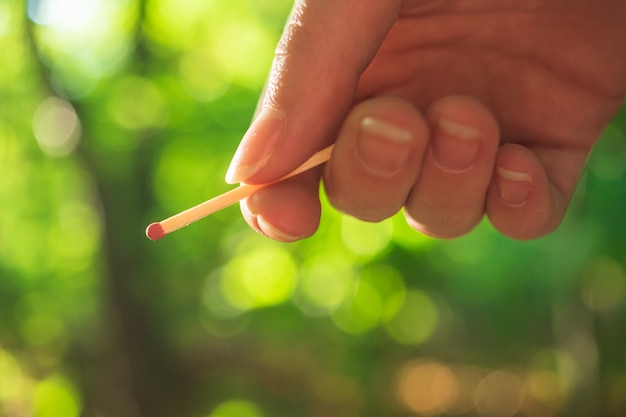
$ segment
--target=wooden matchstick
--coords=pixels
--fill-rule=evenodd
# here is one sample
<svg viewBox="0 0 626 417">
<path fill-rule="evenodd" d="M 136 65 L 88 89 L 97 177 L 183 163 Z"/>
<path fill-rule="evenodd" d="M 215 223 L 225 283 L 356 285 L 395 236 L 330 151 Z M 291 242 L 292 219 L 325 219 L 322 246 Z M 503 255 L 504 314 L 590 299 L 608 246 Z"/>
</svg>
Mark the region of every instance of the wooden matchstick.
<svg viewBox="0 0 626 417">
<path fill-rule="evenodd" d="M 334 144 L 318 152 L 300 166 L 293 171 L 274 182 L 254 185 L 248 184 L 243 184 L 236 188 L 177 214 L 159 222 L 152 223 L 147 227 L 146 232 L 147 237 L 152 240 L 158 240 L 168 234 L 192 223 L 231 205 L 249 196 L 253 193 L 261 189 L 306 171 L 328 161 L 331 155 Z"/>
</svg>

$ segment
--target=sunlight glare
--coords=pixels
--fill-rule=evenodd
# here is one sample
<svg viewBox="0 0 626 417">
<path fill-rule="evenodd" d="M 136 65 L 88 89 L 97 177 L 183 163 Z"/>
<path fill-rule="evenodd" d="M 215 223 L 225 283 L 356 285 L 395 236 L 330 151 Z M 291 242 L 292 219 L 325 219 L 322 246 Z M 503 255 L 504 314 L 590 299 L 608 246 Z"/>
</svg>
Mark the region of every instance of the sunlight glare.
<svg viewBox="0 0 626 417">
<path fill-rule="evenodd" d="M 43 26 L 47 26 L 60 31 L 79 31 L 89 27 L 94 19 L 99 5 L 99 0 L 30 0 L 28 6 L 28 15 L 34 22 Z"/>
</svg>

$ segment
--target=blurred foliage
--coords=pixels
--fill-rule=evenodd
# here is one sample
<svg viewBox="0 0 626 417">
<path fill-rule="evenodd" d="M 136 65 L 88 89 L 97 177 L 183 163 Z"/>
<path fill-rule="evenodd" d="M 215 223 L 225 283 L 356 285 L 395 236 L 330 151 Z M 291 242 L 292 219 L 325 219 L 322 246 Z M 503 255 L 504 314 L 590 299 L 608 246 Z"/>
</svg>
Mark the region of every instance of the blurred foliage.
<svg viewBox="0 0 626 417">
<path fill-rule="evenodd" d="M 620 112 L 595 150 L 562 228 L 548 238 L 522 243 L 503 238 L 485 222 L 466 238 L 439 242 L 410 231 L 400 216 L 378 224 L 367 224 L 340 215 L 326 203 L 321 228 L 313 238 L 294 244 L 276 244 L 251 232 L 233 207 L 154 243 L 143 237 L 144 226 L 228 189 L 222 180 L 229 161 L 251 117 L 291 2 L 287 1 L 153 0 L 140 2 L 128 0 L 0 0 L 0 415 L 9 417 L 140 416 L 258 417 L 273 416 L 443 416 L 526 417 L 626 415 L 626 141 L 626 113 Z"/>
</svg>

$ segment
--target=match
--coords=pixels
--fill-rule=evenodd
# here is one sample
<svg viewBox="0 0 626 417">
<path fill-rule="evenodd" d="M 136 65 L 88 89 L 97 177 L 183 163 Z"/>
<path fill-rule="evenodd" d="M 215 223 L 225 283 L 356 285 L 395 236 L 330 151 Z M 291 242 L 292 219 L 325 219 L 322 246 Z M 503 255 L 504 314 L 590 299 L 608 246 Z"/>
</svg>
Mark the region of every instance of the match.
<svg viewBox="0 0 626 417">
<path fill-rule="evenodd" d="M 326 148 L 316 153 L 304 163 L 290 173 L 275 181 L 269 183 L 252 185 L 253 184 L 243 184 L 236 188 L 179 213 L 159 222 L 152 223 L 147 227 L 146 232 L 147 237 L 154 241 L 158 240 L 168 234 L 227 207 L 249 196 L 255 192 L 270 185 L 275 184 L 286 179 L 299 174 L 328 161 L 330 158 L 334 145 L 331 145 Z"/>
</svg>

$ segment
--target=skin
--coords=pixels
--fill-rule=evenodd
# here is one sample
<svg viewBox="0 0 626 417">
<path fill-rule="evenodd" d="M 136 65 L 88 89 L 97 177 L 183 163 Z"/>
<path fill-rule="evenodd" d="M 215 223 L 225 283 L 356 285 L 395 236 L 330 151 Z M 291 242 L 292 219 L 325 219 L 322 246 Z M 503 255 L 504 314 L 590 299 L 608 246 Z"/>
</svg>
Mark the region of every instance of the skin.
<svg viewBox="0 0 626 417">
<path fill-rule="evenodd" d="M 275 119 L 257 118 L 244 138 L 226 178 L 232 182 L 264 183 L 286 174 L 324 146 L 336 142 L 332 158 L 326 166 L 262 190 L 241 203 L 242 213 L 253 229 L 279 241 L 292 241 L 312 235 L 318 227 L 320 214 L 318 185 L 321 174 L 331 203 L 341 211 L 368 221 L 381 221 L 403 208 L 409 224 L 422 234 L 451 239 L 469 233 L 485 214 L 500 232 L 514 239 L 532 239 L 548 234 L 559 226 L 592 146 L 623 103 L 626 87 L 626 8 L 621 0 L 424 0 L 420 1 L 340 0 L 297 1 L 280 42 L 261 103 Z M 386 135 L 363 131 L 362 120 L 369 117 L 408 134 L 404 141 L 389 141 Z"/>
</svg>

